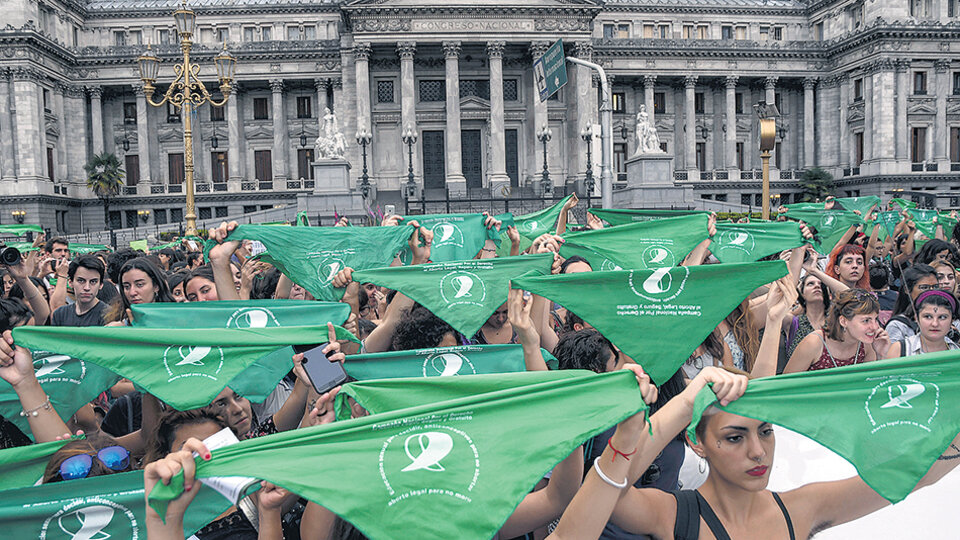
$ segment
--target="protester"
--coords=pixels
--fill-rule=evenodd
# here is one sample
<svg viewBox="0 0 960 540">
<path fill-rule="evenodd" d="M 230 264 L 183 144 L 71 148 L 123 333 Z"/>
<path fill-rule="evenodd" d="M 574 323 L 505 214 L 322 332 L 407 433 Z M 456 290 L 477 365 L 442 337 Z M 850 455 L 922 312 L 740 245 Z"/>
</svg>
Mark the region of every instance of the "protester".
<svg viewBox="0 0 960 540">
<path fill-rule="evenodd" d="M 890 337 L 891 341 L 897 341 L 917 333 L 917 328 L 913 305 L 921 293 L 939 288 L 939 282 L 935 271 L 931 266 L 919 263 L 906 268 L 903 272 L 902 277 L 903 283 L 900 290 L 890 319 L 885 328 Z"/>
<path fill-rule="evenodd" d="M 953 321 L 957 319 L 957 302 L 953 295 L 945 291 L 935 289 L 920 293 L 914 303 L 914 307 L 919 333 L 905 337 L 892 343 L 885 357 L 891 358 L 951 350 L 960 348 L 948 335 L 952 328 Z"/>
<path fill-rule="evenodd" d="M 69 263 L 68 276 L 71 286 L 75 292 L 76 300 L 74 304 L 60 307 L 51 315 L 51 326 L 103 326 L 107 305 L 96 297 L 103 284 L 105 270 L 101 261 L 92 255 L 84 255 Z"/>
<path fill-rule="evenodd" d="M 869 277 L 865 263 L 865 251 L 862 246 L 847 244 L 833 251 L 824 271 L 827 275 L 840 281 L 849 288 L 869 289 Z"/>
<path fill-rule="evenodd" d="M 174 300 L 168 288 L 167 280 L 163 277 L 160 269 L 143 257 L 127 261 L 119 272 L 121 287 L 120 301 L 110 308 L 105 315 L 105 319 L 111 322 L 125 323 L 129 324 L 132 318 L 130 306 L 136 304 L 144 304 L 156 302 L 173 302 Z"/>
</svg>

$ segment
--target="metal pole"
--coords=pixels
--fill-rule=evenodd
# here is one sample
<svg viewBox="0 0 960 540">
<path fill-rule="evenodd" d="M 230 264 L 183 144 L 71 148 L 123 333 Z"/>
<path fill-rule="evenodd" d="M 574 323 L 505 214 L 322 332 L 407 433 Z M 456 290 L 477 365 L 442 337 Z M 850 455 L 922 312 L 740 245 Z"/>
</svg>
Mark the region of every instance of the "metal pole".
<svg viewBox="0 0 960 540">
<path fill-rule="evenodd" d="M 769 165 L 770 155 L 770 151 L 762 151 L 760 156 L 762 161 L 762 219 L 769 220 L 770 212 L 770 199 L 769 195 L 770 189 Z"/>
<path fill-rule="evenodd" d="M 601 161 L 601 206 L 605 208 L 612 208 L 612 191 L 613 135 L 612 131 L 613 117 L 611 93 L 604 69 L 600 65 L 572 57 L 566 57 L 567 61 L 596 70 L 599 74 L 601 89 L 600 117 L 601 131 L 601 148 L 602 152 Z"/>
</svg>

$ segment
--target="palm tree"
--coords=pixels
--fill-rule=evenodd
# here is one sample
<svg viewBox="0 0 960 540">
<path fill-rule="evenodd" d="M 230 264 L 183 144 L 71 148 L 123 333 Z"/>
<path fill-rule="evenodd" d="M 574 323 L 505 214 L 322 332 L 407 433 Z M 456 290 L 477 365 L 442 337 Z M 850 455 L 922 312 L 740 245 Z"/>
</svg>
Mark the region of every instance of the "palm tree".
<svg viewBox="0 0 960 540">
<path fill-rule="evenodd" d="M 833 177 L 829 172 L 817 167 L 818 168 L 808 169 L 803 175 L 800 182 L 800 186 L 802 190 L 802 197 L 804 202 L 820 202 L 825 200 L 827 196 L 831 195 L 835 187 Z"/>
<path fill-rule="evenodd" d="M 115 154 L 105 152 L 98 155 L 94 155 L 84 167 L 87 174 L 87 185 L 104 204 L 104 214 L 105 228 L 110 229 L 109 216 L 110 197 L 118 195 L 123 184 L 123 178 L 125 174 L 118 159 Z"/>
</svg>

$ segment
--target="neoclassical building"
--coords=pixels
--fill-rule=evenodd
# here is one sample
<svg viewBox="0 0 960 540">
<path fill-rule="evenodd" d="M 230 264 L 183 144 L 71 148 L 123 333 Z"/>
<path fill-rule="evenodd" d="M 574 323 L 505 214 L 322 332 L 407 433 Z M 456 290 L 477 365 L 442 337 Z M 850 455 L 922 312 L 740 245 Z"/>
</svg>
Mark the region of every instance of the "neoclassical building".
<svg viewBox="0 0 960 540">
<path fill-rule="evenodd" d="M 567 54 L 603 65 L 613 91 L 615 189 L 626 181 L 624 162 L 636 151 L 635 118 L 642 104 L 653 118 L 664 150 L 674 157 L 674 182 L 687 197 L 676 204 L 738 210 L 760 205 L 760 176 L 754 103 L 776 103 L 781 115 L 772 165 L 772 190 L 784 203 L 800 195 L 798 180 L 806 168 L 822 167 L 834 175 L 840 193 L 866 195 L 901 189 L 947 193 L 960 188 L 960 0 L 192 0 L 198 18 L 193 56 L 209 89 L 217 88 L 213 57 L 225 46 L 237 59 L 237 90 L 222 109 L 203 104 L 192 116 L 199 219 L 227 217 L 292 203 L 313 191 L 313 146 L 327 108 L 334 112 L 346 140 L 351 185 L 359 185 L 365 153 L 372 204 L 402 204 L 411 165 L 418 197 L 467 199 L 540 194 L 544 157 L 555 191 L 584 188 L 588 152 L 582 134 L 598 125 L 598 82 L 589 70 L 568 63 L 568 84 L 546 102 L 538 100 L 532 66 L 553 42 L 562 38 Z M 103 206 L 85 186 L 84 165 L 93 154 L 114 153 L 123 165 L 127 183 L 110 208 L 113 228 L 181 222 L 184 213 L 182 117 L 177 108 L 147 104 L 135 60 L 148 46 L 162 61 L 158 87 L 164 91 L 180 53 L 172 14 L 179 0 L 0 0 L 5 25 L 0 35 L 0 223 L 9 223 L 12 210 L 27 211 L 27 222 L 42 222 L 65 234 L 103 228 Z M 546 125 L 553 134 L 545 149 L 536 134 Z M 354 142 L 358 130 L 372 134 L 366 149 Z M 418 138 L 405 145 L 402 135 L 410 129 Z M 599 140 L 594 138 L 592 159 L 599 162 Z"/>
</svg>

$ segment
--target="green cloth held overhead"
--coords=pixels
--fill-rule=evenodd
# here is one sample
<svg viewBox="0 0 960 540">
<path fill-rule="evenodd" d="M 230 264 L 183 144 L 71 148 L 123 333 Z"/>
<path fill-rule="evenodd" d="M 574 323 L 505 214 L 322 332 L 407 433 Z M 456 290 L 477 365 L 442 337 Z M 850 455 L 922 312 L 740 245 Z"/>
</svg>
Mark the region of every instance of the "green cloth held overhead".
<svg viewBox="0 0 960 540">
<path fill-rule="evenodd" d="M 434 262 L 442 262 L 468 260 L 477 256 L 487 239 L 493 239 L 499 246 L 501 232 L 505 230 L 505 226 L 500 232 L 495 228 L 487 229 L 484 224 L 486 217 L 481 214 L 431 214 L 404 216 L 401 223 L 406 224 L 412 221 L 417 221 L 420 226 L 432 231 L 434 234 L 432 242 L 430 259 Z M 412 253 L 407 245 L 401 254 L 401 260 L 406 265 L 410 264 L 412 257 Z"/>
<path fill-rule="evenodd" d="M 5 245 L 16 249 L 22 253 L 28 253 L 34 251 L 39 251 L 40 247 L 34 247 L 32 242 L 6 242 Z"/>
<path fill-rule="evenodd" d="M 41 350 L 32 350 L 33 363 L 37 379 L 59 416 L 66 422 L 81 408 L 118 382 L 119 377 L 110 370 L 92 363 L 65 355 Z M 5 381 L 0 380 L 0 414 L 33 439 L 27 419 L 19 414 L 23 408 L 12 386 Z"/>
<path fill-rule="evenodd" d="M 74 440 L 86 438 L 82 435 L 62 440 L 4 449 L 0 450 L 0 491 L 23 488 L 35 485 L 42 480 L 43 474 L 50 457 L 66 444 Z"/>
<path fill-rule="evenodd" d="M 825 203 L 821 202 L 801 202 L 797 203 L 793 203 L 780 205 L 789 210 L 797 210 L 824 209 Z"/>
<path fill-rule="evenodd" d="M 917 207 L 917 203 L 901 198 L 892 198 L 891 202 L 899 206 L 901 211 L 903 211 Z"/>
<path fill-rule="evenodd" d="M 825 255 L 831 252 L 845 233 L 854 225 L 859 225 L 863 223 L 863 219 L 850 211 L 844 210 L 803 210 L 789 209 L 785 215 L 789 218 L 798 220 L 817 230 L 812 244 L 817 252 Z"/>
<path fill-rule="evenodd" d="M 878 238 L 883 239 L 894 234 L 897 225 L 898 225 L 902 218 L 899 212 L 895 211 L 881 211 L 876 214 L 876 218 L 873 223 L 882 225 L 878 234 Z M 872 225 L 871 226 L 871 235 L 872 233 Z"/>
<path fill-rule="evenodd" d="M 912 208 L 907 210 L 918 230 L 929 239 L 935 239 L 937 224 L 933 219 L 938 217 L 936 210 L 931 210 Z"/>
<path fill-rule="evenodd" d="M 289 228 L 258 225 L 239 225 L 228 235 L 228 240 L 256 240 L 262 242 L 269 253 L 269 257 L 264 257 L 292 280 L 306 289 L 318 300 L 338 301 L 343 297 L 344 289 L 334 289 L 331 282 L 338 272 L 348 267 L 358 270 L 388 266 L 405 245 L 414 231 L 409 227 L 293 227 Z M 205 256 L 215 244 L 211 241 L 205 245 Z"/>
<path fill-rule="evenodd" d="M 5 234 L 10 234 L 18 236 L 22 236 L 30 232 L 44 233 L 44 229 L 39 225 L 10 224 L 8 225 L 0 225 L 0 233 Z"/>
<path fill-rule="evenodd" d="M 301 211 L 297 213 L 295 222 L 297 226 L 310 226 L 309 219 L 307 215 L 306 211 Z"/>
<path fill-rule="evenodd" d="M 643 222 L 667 218 L 695 215 L 704 215 L 709 216 L 710 212 L 693 210 L 669 210 L 647 209 L 615 209 L 591 208 L 586 211 L 605 221 L 612 227 L 639 222 Z"/>
<path fill-rule="evenodd" d="M 490 316 L 507 300 L 509 281 L 529 272 L 537 274 L 550 274 L 554 254 L 544 253 L 532 255 L 384 268 L 353 273 L 353 281 L 372 283 L 398 291 L 419 303 L 467 337 L 473 337 Z"/>
<path fill-rule="evenodd" d="M 565 204 L 575 195 L 571 193 L 555 204 L 542 210 L 521 216 L 514 216 L 513 221 L 520 235 L 528 240 L 532 241 L 541 235 L 546 233 L 555 234 L 557 222 Z M 500 229 L 504 232 L 505 226 Z"/>
<path fill-rule="evenodd" d="M 114 251 L 111 247 L 101 244 L 87 244 L 70 242 L 69 247 L 69 252 L 76 254 L 84 254 L 93 253 L 101 251 Z"/>
<path fill-rule="evenodd" d="M 701 242 L 709 237 L 707 227 L 708 215 L 700 214 L 630 224 L 598 230 L 568 233 L 563 235 L 564 241 L 559 254 L 566 258 L 578 255 L 589 261 L 594 271 L 629 269 L 646 269 L 676 266 Z"/>
<path fill-rule="evenodd" d="M 754 290 L 786 275 L 787 267 L 782 260 L 754 263 L 744 263 L 682 267 L 666 267 L 650 270 L 592 272 L 514 279 L 512 286 L 553 300 L 589 323 L 639 364 L 658 385 L 666 382 L 721 321 L 728 315 Z"/>
<path fill-rule="evenodd" d="M 951 238 L 954 230 L 959 221 L 957 218 L 950 217 L 949 213 L 939 213 L 938 218 L 938 222 L 943 228 L 944 234 L 947 239 Z"/>
<path fill-rule="evenodd" d="M 42 348 L 96 364 L 130 380 L 180 411 L 208 405 L 224 387 L 251 383 L 272 389 L 276 382 L 244 380 L 261 374 L 260 370 L 247 371 L 257 360 L 285 346 L 317 344 L 328 341 L 326 326 L 304 326 L 280 328 L 212 329 L 201 328 L 149 329 L 130 327 L 43 327 L 21 326 L 13 330 L 14 343 L 29 348 Z M 357 339 L 338 326 L 337 330 L 339 339 Z"/>
<path fill-rule="evenodd" d="M 345 385 L 340 393 L 358 395 L 365 407 L 377 412 L 385 402 L 389 411 L 360 418 L 248 440 L 213 452 L 213 460 L 197 462 L 198 478 L 253 474 L 320 504 L 345 519 L 371 540 L 403 538 L 488 539 L 493 537 L 538 479 L 587 439 L 644 408 L 633 373 L 622 371 L 603 374 L 571 370 L 563 371 L 372 381 Z M 149 504 L 163 514 L 167 503 L 182 492 L 182 475 L 176 476 L 167 487 L 159 483 L 149 495 Z"/>
<path fill-rule="evenodd" d="M 838 203 L 840 203 L 845 210 L 852 211 L 856 210 L 860 212 L 860 217 L 866 219 L 873 208 L 880 209 L 880 205 L 881 201 L 880 197 L 874 196 L 865 196 L 861 197 L 855 197 L 839 198 L 833 199 Z"/>
<path fill-rule="evenodd" d="M 893 504 L 906 497 L 960 431 L 960 374 L 957 369 L 960 351 L 948 351 L 810 372 L 796 373 L 751 380 L 743 396 L 724 407 L 720 407 L 711 389 L 705 387 L 697 397 L 689 432 L 695 440 L 694 430 L 708 406 L 714 405 L 727 412 L 776 424 L 810 437 L 843 457 L 855 466 L 864 481 Z"/>
<path fill-rule="evenodd" d="M 519 372 L 526 371 L 522 347 L 518 344 L 497 344 L 495 345 L 473 345 L 366 354 L 350 355 L 344 364 L 346 373 L 357 380 L 395 378 L 434 377 Z M 549 352 L 540 349 L 548 366 L 556 369 L 557 361 Z"/>
<path fill-rule="evenodd" d="M 709 250 L 723 263 L 753 262 L 774 254 L 801 246 L 805 243 L 797 222 L 754 222 L 741 224 L 725 223 L 716 224 L 717 232 L 712 239 Z"/>
<path fill-rule="evenodd" d="M 131 241 L 130 240 L 129 245 L 131 249 L 147 252 L 148 250 L 148 244 L 146 239 L 139 240 Z"/>
</svg>

